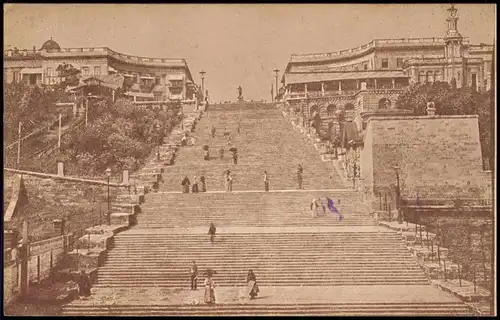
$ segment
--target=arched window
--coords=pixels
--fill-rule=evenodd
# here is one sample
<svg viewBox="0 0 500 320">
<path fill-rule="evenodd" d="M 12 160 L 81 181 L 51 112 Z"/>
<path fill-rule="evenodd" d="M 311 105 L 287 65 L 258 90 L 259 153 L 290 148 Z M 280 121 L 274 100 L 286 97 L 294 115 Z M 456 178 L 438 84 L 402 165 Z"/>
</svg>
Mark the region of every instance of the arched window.
<svg viewBox="0 0 500 320">
<path fill-rule="evenodd" d="M 351 103 L 347 103 L 345 106 L 345 110 L 354 110 L 354 105 Z"/>
<path fill-rule="evenodd" d="M 387 109 L 391 107 L 391 102 L 390 100 L 386 98 L 383 98 L 379 100 L 378 104 L 378 108 L 381 109 Z"/>
<path fill-rule="evenodd" d="M 426 82 L 430 83 L 434 82 L 433 76 L 433 72 L 431 71 L 427 71 L 426 78 Z"/>
<path fill-rule="evenodd" d="M 423 72 L 422 70 L 419 74 L 419 83 L 423 84 L 424 82 L 425 84 L 426 76 L 424 70 Z"/>
<path fill-rule="evenodd" d="M 442 81 L 441 74 L 441 73 L 438 69 L 435 73 L 435 81 Z"/>
<path fill-rule="evenodd" d="M 328 116 L 332 116 L 334 115 L 336 110 L 336 106 L 332 104 L 330 105 L 328 105 L 327 110 L 327 114 Z"/>
</svg>

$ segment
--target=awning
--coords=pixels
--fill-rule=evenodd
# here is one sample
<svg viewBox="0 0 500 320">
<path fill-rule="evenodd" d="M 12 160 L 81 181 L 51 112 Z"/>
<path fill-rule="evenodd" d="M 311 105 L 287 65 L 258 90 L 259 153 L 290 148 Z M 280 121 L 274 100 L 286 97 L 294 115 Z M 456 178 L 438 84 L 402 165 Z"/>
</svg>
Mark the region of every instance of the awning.
<svg viewBox="0 0 500 320">
<path fill-rule="evenodd" d="M 317 73 L 293 73 L 285 74 L 285 79 L 287 84 L 307 83 L 314 82 L 330 81 L 347 80 L 356 80 L 380 78 L 407 78 L 409 77 L 402 72 L 404 71 L 372 71 L 370 72 L 364 71 L 362 72 L 339 72 Z"/>
<path fill-rule="evenodd" d="M 155 92 L 165 92 L 166 90 L 166 89 L 165 85 L 156 85 L 154 86 L 152 91 Z"/>
<path fill-rule="evenodd" d="M 155 80 L 155 78 L 154 77 L 146 76 L 140 76 L 140 79 L 151 80 Z"/>
<path fill-rule="evenodd" d="M 184 75 L 180 74 L 175 74 L 171 75 L 168 75 L 167 77 L 169 81 L 180 81 L 184 80 Z"/>
<path fill-rule="evenodd" d="M 117 70 L 110 66 L 108 66 L 108 73 L 112 72 L 117 73 Z"/>
<path fill-rule="evenodd" d="M 42 68 L 24 68 L 19 72 L 22 74 L 42 74 L 43 72 Z"/>
</svg>

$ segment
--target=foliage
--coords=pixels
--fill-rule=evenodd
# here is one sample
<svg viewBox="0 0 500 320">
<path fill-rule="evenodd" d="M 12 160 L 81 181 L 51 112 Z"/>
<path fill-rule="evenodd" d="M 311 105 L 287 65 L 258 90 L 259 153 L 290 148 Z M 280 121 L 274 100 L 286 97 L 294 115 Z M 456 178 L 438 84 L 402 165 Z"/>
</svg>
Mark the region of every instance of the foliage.
<svg viewBox="0 0 500 320">
<path fill-rule="evenodd" d="M 418 84 L 414 84 L 407 88 L 398 98 L 396 103 L 396 107 L 402 109 L 413 110 L 414 115 L 425 115 L 428 101 L 434 102 L 437 115 L 472 115 L 477 114 L 479 117 L 479 129 L 482 153 L 483 158 L 489 159 L 490 163 L 490 167 L 493 167 L 494 155 L 494 142 L 492 132 L 492 124 L 495 116 L 491 114 L 492 106 L 494 102 L 494 93 L 492 90 L 488 92 L 477 92 L 470 87 L 455 88 L 451 85 L 445 82 L 433 82 L 435 83 Z"/>
<path fill-rule="evenodd" d="M 4 83 L 4 142 L 8 143 L 17 140 L 18 136 L 18 124 L 22 121 L 22 131 L 24 136 L 39 127 L 46 121 L 55 118 L 51 111 L 57 97 L 56 93 L 43 87 L 33 86 L 28 86 L 23 83 L 14 83 L 8 84 Z"/>
<path fill-rule="evenodd" d="M 71 138 L 67 144 L 63 145 L 63 149 L 58 159 L 66 162 L 72 170 L 71 174 L 101 176 L 108 166 L 114 172 L 118 172 L 125 168 L 134 170 L 144 163 L 145 159 L 158 144 L 160 138 L 168 133 L 179 120 L 173 117 L 173 113 L 168 113 L 140 108 L 125 100 L 118 100 L 114 103 L 108 100 L 102 100 L 91 107 L 94 112 L 88 126 L 83 131 Z"/>
<path fill-rule="evenodd" d="M 75 68 L 71 64 L 63 63 L 56 68 L 57 73 L 58 71 L 58 76 L 60 77 L 62 81 L 55 86 L 59 90 L 63 90 L 67 88 L 69 86 L 75 86 L 79 84 L 79 80 L 80 70 L 79 70 Z"/>
</svg>

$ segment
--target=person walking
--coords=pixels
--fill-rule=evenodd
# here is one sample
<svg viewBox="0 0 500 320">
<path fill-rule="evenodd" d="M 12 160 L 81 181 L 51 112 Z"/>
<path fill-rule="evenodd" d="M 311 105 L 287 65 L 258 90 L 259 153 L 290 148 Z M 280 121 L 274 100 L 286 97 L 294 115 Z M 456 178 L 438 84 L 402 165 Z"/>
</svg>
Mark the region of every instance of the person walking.
<svg viewBox="0 0 500 320">
<path fill-rule="evenodd" d="M 213 222 L 210 225 L 208 233 L 210 237 L 210 241 L 213 245 L 215 239 L 216 229 L 216 228 Z"/>
<path fill-rule="evenodd" d="M 237 163 L 238 155 L 236 150 L 235 152 L 234 150 L 233 155 L 233 161 L 236 166 Z"/>
<path fill-rule="evenodd" d="M 204 299 L 205 303 L 210 304 L 214 304 L 216 300 L 215 297 L 215 283 L 212 278 L 212 274 L 211 270 L 207 270 L 206 275 L 205 282 L 204 280 L 205 290 Z"/>
<path fill-rule="evenodd" d="M 192 261 L 193 264 L 192 265 L 190 268 L 191 287 L 191 290 L 197 290 L 197 283 L 198 269 L 195 261 Z"/>
<path fill-rule="evenodd" d="M 214 126 L 212 126 L 211 133 L 212 138 L 215 138 L 216 131 L 216 127 Z"/>
<path fill-rule="evenodd" d="M 181 192 L 185 193 L 189 193 L 190 186 L 190 182 L 187 176 L 185 176 L 181 183 L 183 191 Z"/>
<path fill-rule="evenodd" d="M 80 273 L 78 281 L 79 295 L 81 297 L 87 297 L 91 295 L 91 283 L 89 275 L 86 273 L 84 269 L 82 269 Z"/>
<path fill-rule="evenodd" d="M 198 185 L 198 181 L 196 176 L 194 176 L 193 181 L 192 189 L 192 193 L 198 193 L 199 191 Z"/>
<path fill-rule="evenodd" d="M 264 171 L 264 183 L 265 191 L 269 191 L 269 179 L 267 171 Z"/>
<path fill-rule="evenodd" d="M 260 291 L 256 281 L 256 277 L 253 271 L 254 270 L 249 270 L 246 281 L 247 283 L 248 294 L 249 294 L 251 300 L 255 299 L 256 295 L 257 296 L 259 291 Z"/>
<path fill-rule="evenodd" d="M 241 130 L 241 127 L 239 122 L 238 121 L 237 133 L 240 134 Z"/>
<path fill-rule="evenodd" d="M 201 192 L 206 192 L 206 184 L 205 177 L 202 175 L 200 178 L 201 188 Z"/>
<path fill-rule="evenodd" d="M 226 178 L 227 182 L 227 190 L 228 192 L 232 192 L 232 188 L 233 178 L 231 173 L 228 169 L 228 173 Z"/>
<path fill-rule="evenodd" d="M 187 146 L 187 135 L 186 133 L 182 136 L 181 141 L 181 146 Z"/>
<path fill-rule="evenodd" d="M 298 188 L 298 189 L 302 189 L 303 175 L 303 168 L 301 164 L 299 164 L 298 167 L 297 172 Z"/>
<path fill-rule="evenodd" d="M 227 144 L 230 145 L 232 140 L 231 136 L 229 133 L 228 138 Z"/>
<path fill-rule="evenodd" d="M 224 149 L 222 146 L 219 151 L 220 160 L 223 160 L 224 154 Z"/>
</svg>

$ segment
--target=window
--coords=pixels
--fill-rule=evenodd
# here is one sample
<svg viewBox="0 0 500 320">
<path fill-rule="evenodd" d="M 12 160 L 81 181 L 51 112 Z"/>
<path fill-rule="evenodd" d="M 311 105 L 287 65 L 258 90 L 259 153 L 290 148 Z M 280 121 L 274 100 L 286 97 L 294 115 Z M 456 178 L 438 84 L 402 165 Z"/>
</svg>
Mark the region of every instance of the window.
<svg viewBox="0 0 500 320">
<path fill-rule="evenodd" d="M 368 63 L 365 63 L 363 66 L 364 70 L 368 70 Z"/>
<path fill-rule="evenodd" d="M 100 74 L 100 66 L 95 66 L 94 69 L 94 75 L 99 76 Z"/>
<path fill-rule="evenodd" d="M 89 67 L 82 67 L 82 75 L 84 76 L 88 76 L 89 74 Z"/>
<path fill-rule="evenodd" d="M 401 58 L 397 58 L 396 63 L 397 61 L 397 68 L 403 68 L 403 59 Z"/>
<path fill-rule="evenodd" d="M 48 77 L 52 77 L 53 75 L 53 69 L 51 68 L 47 68 L 47 75 Z"/>
<path fill-rule="evenodd" d="M 389 65 L 388 67 L 388 59 L 382 59 L 382 68 L 384 69 L 388 69 Z"/>
<path fill-rule="evenodd" d="M 161 77 L 157 77 L 159 76 L 155 77 L 155 85 L 160 85 L 161 83 Z"/>
</svg>

